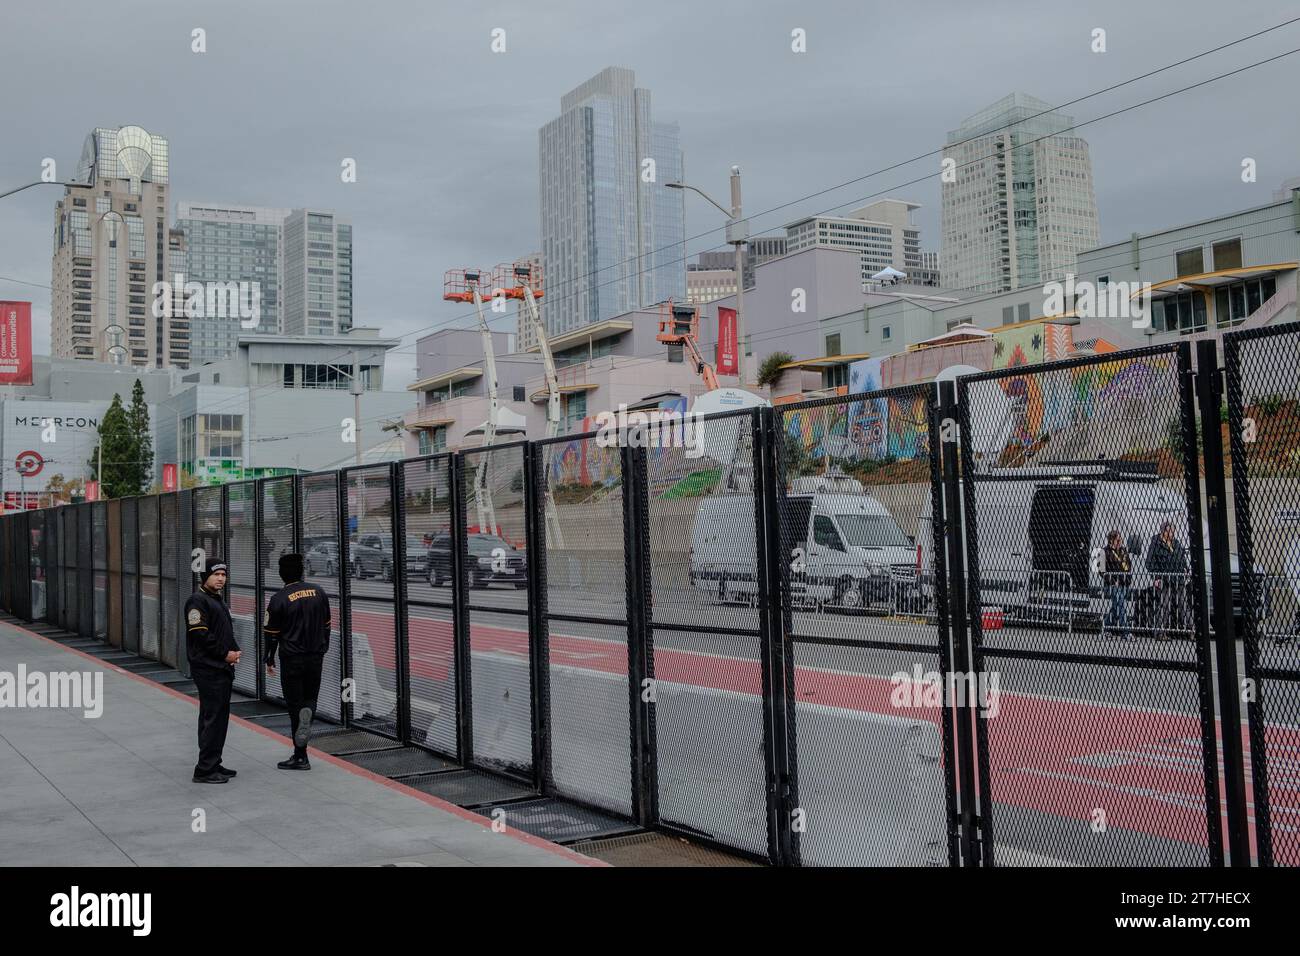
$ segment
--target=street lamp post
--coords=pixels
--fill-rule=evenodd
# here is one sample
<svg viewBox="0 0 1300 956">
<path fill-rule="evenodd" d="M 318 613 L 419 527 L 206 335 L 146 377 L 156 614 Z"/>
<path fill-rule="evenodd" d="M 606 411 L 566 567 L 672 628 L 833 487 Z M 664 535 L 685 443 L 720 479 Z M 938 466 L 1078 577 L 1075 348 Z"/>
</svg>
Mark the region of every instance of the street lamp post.
<svg viewBox="0 0 1300 956">
<path fill-rule="evenodd" d="M 0 194 L 0 199 L 36 186 L 47 185 L 54 185 L 63 186 L 69 188 L 77 188 L 88 189 L 93 188 L 93 184 L 89 183 L 81 183 L 50 180 L 42 180 L 11 189 Z"/>
<path fill-rule="evenodd" d="M 741 174 L 739 165 L 732 165 L 730 178 L 731 194 L 731 206 L 730 211 L 696 187 L 680 182 L 671 182 L 664 184 L 669 188 L 690 190 L 697 193 L 728 217 L 726 229 L 726 242 L 734 246 L 735 251 L 736 309 L 737 370 L 741 388 L 746 385 L 746 346 L 744 326 L 743 297 L 744 293 L 743 250 L 748 238 L 748 222 L 742 219 Z"/>
</svg>

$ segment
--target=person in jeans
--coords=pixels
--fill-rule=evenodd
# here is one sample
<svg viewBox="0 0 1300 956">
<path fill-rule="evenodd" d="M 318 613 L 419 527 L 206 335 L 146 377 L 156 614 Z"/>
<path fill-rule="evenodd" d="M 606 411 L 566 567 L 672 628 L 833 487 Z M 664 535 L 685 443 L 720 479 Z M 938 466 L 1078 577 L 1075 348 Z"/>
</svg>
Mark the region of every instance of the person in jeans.
<svg viewBox="0 0 1300 956">
<path fill-rule="evenodd" d="M 281 680 L 285 700 L 289 710 L 294 750 L 290 758 L 277 764 L 281 770 L 310 770 L 307 749 L 312 721 L 316 710 L 322 674 L 323 658 L 330 645 L 331 612 L 328 599 L 317 587 L 303 581 L 304 560 L 302 554 L 284 554 L 279 561 L 279 573 L 285 586 L 273 595 L 268 603 L 263 630 L 267 648 L 265 660 L 268 674 L 274 677 L 277 648 L 281 655 L 283 672 Z"/>
<path fill-rule="evenodd" d="M 1104 576 L 1104 593 L 1109 602 L 1109 608 L 1104 621 L 1106 628 L 1115 631 L 1121 640 L 1131 640 L 1128 606 L 1127 602 L 1131 572 L 1131 559 L 1118 530 L 1111 530 L 1107 536 L 1107 542 L 1104 554 L 1105 559 Z"/>
<path fill-rule="evenodd" d="M 1171 622 L 1180 611 L 1189 567 L 1186 549 L 1176 538 L 1172 521 L 1164 521 L 1159 533 L 1152 538 L 1148 548 L 1145 561 L 1147 570 L 1153 577 L 1153 586 L 1156 590 L 1155 619 L 1155 635 L 1158 640 L 1170 640 Z"/>
</svg>

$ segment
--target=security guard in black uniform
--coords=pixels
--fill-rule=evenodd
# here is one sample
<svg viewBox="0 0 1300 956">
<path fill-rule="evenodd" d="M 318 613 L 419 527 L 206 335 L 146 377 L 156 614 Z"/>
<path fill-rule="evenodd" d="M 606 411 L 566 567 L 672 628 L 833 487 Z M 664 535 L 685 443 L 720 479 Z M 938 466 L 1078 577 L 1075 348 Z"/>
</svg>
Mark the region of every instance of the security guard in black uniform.
<svg viewBox="0 0 1300 956">
<path fill-rule="evenodd" d="M 283 671 L 281 682 L 292 725 L 294 752 L 290 758 L 277 764 L 280 769 L 311 770 L 306 748 L 310 738 L 311 722 L 316 711 L 324 656 L 330 645 L 331 611 L 328 599 L 319 588 L 303 581 L 303 556 L 299 554 L 284 554 L 279 559 L 279 574 L 285 586 L 269 599 L 263 629 L 266 642 L 265 661 L 269 675 L 275 676 L 275 659 L 278 645 L 281 654 Z"/>
<path fill-rule="evenodd" d="M 187 600 L 184 610 L 187 629 L 187 652 L 192 678 L 197 686 L 200 701 L 198 725 L 199 760 L 194 769 L 193 783 L 223 784 L 236 775 L 236 771 L 224 768 L 220 760 L 227 734 L 235 665 L 242 655 L 234 636 L 230 615 L 220 596 L 227 579 L 227 566 L 221 559 L 209 557 L 201 576 L 201 587 Z"/>
</svg>

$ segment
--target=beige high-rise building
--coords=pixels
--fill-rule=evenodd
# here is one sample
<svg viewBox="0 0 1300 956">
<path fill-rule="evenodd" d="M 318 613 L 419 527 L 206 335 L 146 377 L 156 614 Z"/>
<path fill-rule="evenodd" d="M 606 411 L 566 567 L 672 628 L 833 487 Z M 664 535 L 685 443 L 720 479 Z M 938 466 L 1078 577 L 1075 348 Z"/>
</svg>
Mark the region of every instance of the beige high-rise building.
<svg viewBox="0 0 1300 956">
<path fill-rule="evenodd" d="M 67 189 L 55 208 L 51 287 L 51 345 L 53 357 L 156 367 L 189 366 L 189 321 L 182 312 L 169 318 L 154 315 L 155 283 L 169 280 L 171 241 L 167 220 L 169 168 L 167 139 L 136 126 L 94 129 L 86 138 L 75 179 L 92 187 Z"/>
<path fill-rule="evenodd" d="M 1075 270 L 1076 254 L 1099 244 L 1099 228 L 1088 142 L 1071 132 L 1073 119 L 1040 100 L 1015 92 L 967 119 L 959 129 L 950 132 L 943 152 L 941 280 L 946 288 L 988 293 L 1007 291 L 1060 279 Z"/>
<path fill-rule="evenodd" d="M 853 211 L 847 217 L 815 216 L 799 220 L 787 226 L 785 253 L 792 253 L 817 246 L 858 251 L 861 259 L 861 278 L 865 282 L 883 269 L 891 268 L 911 275 L 921 269 L 920 229 L 913 221 L 912 213 L 921 207 L 918 203 L 897 199 L 882 199 Z"/>
</svg>

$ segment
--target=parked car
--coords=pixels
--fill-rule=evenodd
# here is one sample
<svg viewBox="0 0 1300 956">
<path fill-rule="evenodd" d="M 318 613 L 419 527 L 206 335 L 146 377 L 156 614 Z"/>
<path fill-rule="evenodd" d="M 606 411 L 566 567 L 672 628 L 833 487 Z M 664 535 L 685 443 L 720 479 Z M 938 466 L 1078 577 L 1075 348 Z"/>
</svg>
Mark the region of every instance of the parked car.
<svg viewBox="0 0 1300 956">
<path fill-rule="evenodd" d="M 321 541 L 312 546 L 304 556 L 304 569 L 307 575 L 320 574 L 329 577 L 336 576 L 339 567 L 338 546 L 335 541 Z"/>
<path fill-rule="evenodd" d="M 494 584 L 512 584 L 516 589 L 526 587 L 527 566 L 526 554 L 499 536 L 485 533 L 472 533 L 468 536 L 466 566 L 469 585 L 473 588 L 484 588 Z M 452 581 L 451 536 L 447 531 L 435 536 L 429 547 L 426 576 L 430 585 L 436 587 Z"/>
<path fill-rule="evenodd" d="M 395 563 L 393 555 L 393 536 L 381 534 L 361 535 L 351 542 L 351 575 L 357 579 L 377 576 L 388 582 L 392 582 Z M 429 549 L 420 535 L 408 534 L 405 540 L 405 550 L 404 559 L 408 581 L 427 577 Z"/>
</svg>

